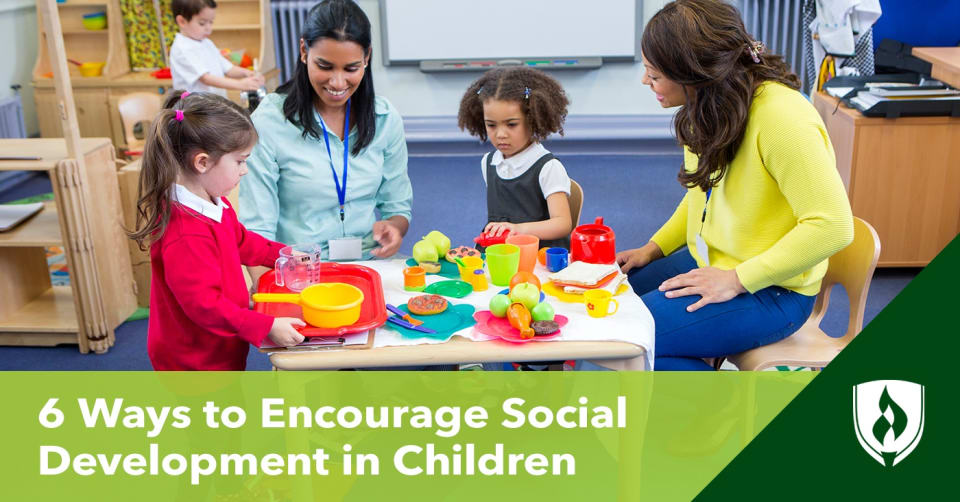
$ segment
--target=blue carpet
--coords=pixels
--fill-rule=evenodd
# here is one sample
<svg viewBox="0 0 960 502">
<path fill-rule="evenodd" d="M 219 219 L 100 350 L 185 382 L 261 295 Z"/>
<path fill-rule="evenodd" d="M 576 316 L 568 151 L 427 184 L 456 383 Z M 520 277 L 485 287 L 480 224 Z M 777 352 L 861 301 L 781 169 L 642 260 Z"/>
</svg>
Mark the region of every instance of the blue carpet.
<svg viewBox="0 0 960 502">
<path fill-rule="evenodd" d="M 583 186 L 584 202 L 581 223 L 588 223 L 599 215 L 615 230 L 618 250 L 642 246 L 657 228 L 671 215 L 684 190 L 675 180 L 681 157 L 566 155 L 562 159 L 571 177 Z M 415 193 L 413 212 L 415 216 L 400 252 L 409 255 L 413 244 L 430 230 L 437 229 L 447 234 L 455 245 L 472 245 L 472 238 L 478 234 L 486 222 L 485 192 L 477 157 L 451 157 L 411 157 L 409 164 L 409 172 Z M 116 331 L 116 345 L 103 355 L 80 355 L 75 345 L 53 347 L 0 347 L 0 370 L 151 370 L 146 353 L 147 320 L 125 322 Z M 880 269 L 875 274 L 867 301 L 865 319 L 866 324 L 904 288 L 920 269 Z M 838 286 L 833 293 L 833 300 L 823 323 L 824 330 L 835 337 L 845 333 L 848 315 L 848 300 Z M 24 182 L 5 193 L 0 193 L 0 203 L 51 191 L 49 181 L 39 175 Z M 248 361 L 249 370 L 270 370 L 268 357 L 252 349 Z"/>
</svg>

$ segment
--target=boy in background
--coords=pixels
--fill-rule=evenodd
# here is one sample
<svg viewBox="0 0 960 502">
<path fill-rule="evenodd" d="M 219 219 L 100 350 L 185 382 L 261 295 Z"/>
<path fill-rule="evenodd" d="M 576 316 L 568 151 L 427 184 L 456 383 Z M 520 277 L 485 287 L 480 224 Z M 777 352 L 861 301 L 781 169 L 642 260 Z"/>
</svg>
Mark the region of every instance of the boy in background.
<svg viewBox="0 0 960 502">
<path fill-rule="evenodd" d="M 170 65 L 174 88 L 187 90 L 193 92 L 211 92 L 226 97 L 226 89 L 246 91 L 255 90 L 263 86 L 265 82 L 263 76 L 244 68 L 234 65 L 222 56 L 215 44 L 209 38 L 216 13 L 216 2 L 212 0 L 172 0 L 172 10 L 180 30 L 176 36 L 170 50 Z"/>
</svg>

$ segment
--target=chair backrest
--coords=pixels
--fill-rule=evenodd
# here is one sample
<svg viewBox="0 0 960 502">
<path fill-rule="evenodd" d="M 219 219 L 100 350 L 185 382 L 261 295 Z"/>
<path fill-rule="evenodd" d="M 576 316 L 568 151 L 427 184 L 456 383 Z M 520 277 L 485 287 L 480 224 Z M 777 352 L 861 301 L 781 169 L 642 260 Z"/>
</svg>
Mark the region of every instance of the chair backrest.
<svg viewBox="0 0 960 502">
<path fill-rule="evenodd" d="M 145 143 L 145 139 L 137 139 L 134 133 L 134 129 L 138 123 L 147 122 L 143 130 L 145 136 L 149 125 L 162 108 L 162 99 L 160 95 L 153 93 L 137 92 L 122 96 L 118 101 L 118 109 L 121 119 L 126 147 L 132 149 L 140 149 Z"/>
<path fill-rule="evenodd" d="M 583 200 L 583 193 L 582 188 L 578 183 L 571 179 L 570 182 L 570 194 L 568 201 L 570 212 L 571 220 L 574 228 L 579 225 Z"/>
<path fill-rule="evenodd" d="M 867 294 L 881 249 L 881 244 L 875 229 L 862 219 L 854 216 L 854 238 L 851 244 L 831 257 L 829 261 L 828 269 L 823 279 L 820 292 L 816 300 L 811 317 L 819 325 L 828 307 L 832 287 L 837 284 L 842 285 L 849 299 L 850 311 L 847 331 L 842 338 L 848 344 L 862 329 Z"/>
</svg>

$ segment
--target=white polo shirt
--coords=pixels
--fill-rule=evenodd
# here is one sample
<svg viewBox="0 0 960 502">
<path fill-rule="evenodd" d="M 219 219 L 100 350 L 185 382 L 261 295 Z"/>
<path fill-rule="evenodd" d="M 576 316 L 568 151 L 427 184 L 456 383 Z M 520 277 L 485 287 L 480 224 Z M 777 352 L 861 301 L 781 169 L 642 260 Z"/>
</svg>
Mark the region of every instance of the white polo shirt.
<svg viewBox="0 0 960 502">
<path fill-rule="evenodd" d="M 533 164 L 549 151 L 539 143 L 534 142 L 529 147 L 505 160 L 502 153 L 498 150 L 493 152 L 491 162 L 500 178 L 506 180 L 517 178 L 531 168 Z M 539 177 L 539 183 L 545 199 L 554 193 L 563 192 L 570 196 L 570 180 L 562 163 L 557 159 L 552 159 L 543 165 Z M 481 160 L 481 170 L 485 184 L 487 184 L 486 161 L 491 152 L 483 156 Z"/>
<path fill-rule="evenodd" d="M 174 89 L 181 89 L 193 92 L 211 92 L 226 97 L 227 93 L 225 89 L 206 85 L 198 79 L 205 74 L 221 77 L 233 67 L 232 63 L 222 56 L 214 43 L 208 38 L 198 41 L 179 33 L 175 37 L 170 50 L 170 66 Z"/>
</svg>

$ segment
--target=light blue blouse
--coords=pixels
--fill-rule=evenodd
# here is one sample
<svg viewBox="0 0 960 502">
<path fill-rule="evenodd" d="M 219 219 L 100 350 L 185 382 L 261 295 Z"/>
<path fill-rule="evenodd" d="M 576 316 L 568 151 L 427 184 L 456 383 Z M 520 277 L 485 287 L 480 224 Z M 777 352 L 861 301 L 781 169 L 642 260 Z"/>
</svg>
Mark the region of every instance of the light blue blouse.
<svg viewBox="0 0 960 502">
<path fill-rule="evenodd" d="M 241 179 L 239 197 L 239 218 L 247 228 L 267 238 L 290 244 L 320 243 L 326 258 L 328 240 L 344 237 L 363 237 L 363 258 L 370 259 L 370 250 L 378 246 L 372 235 L 372 227 L 376 219 L 375 210 L 379 211 L 381 220 L 400 215 L 411 221 L 412 190 L 407 171 L 407 152 L 401 115 L 384 97 L 375 97 L 376 133 L 370 144 L 357 155 L 350 155 L 346 191 L 345 220 L 341 223 L 337 193 L 325 144 L 323 138 L 302 137 L 302 130 L 285 119 L 282 108 L 285 96 L 274 93 L 267 95 L 251 116 L 260 138 L 247 161 L 249 172 Z M 332 132 L 329 136 L 333 164 L 338 177 L 342 178 L 344 142 Z M 351 147 L 356 135 L 356 126 L 350 130 Z"/>
</svg>

